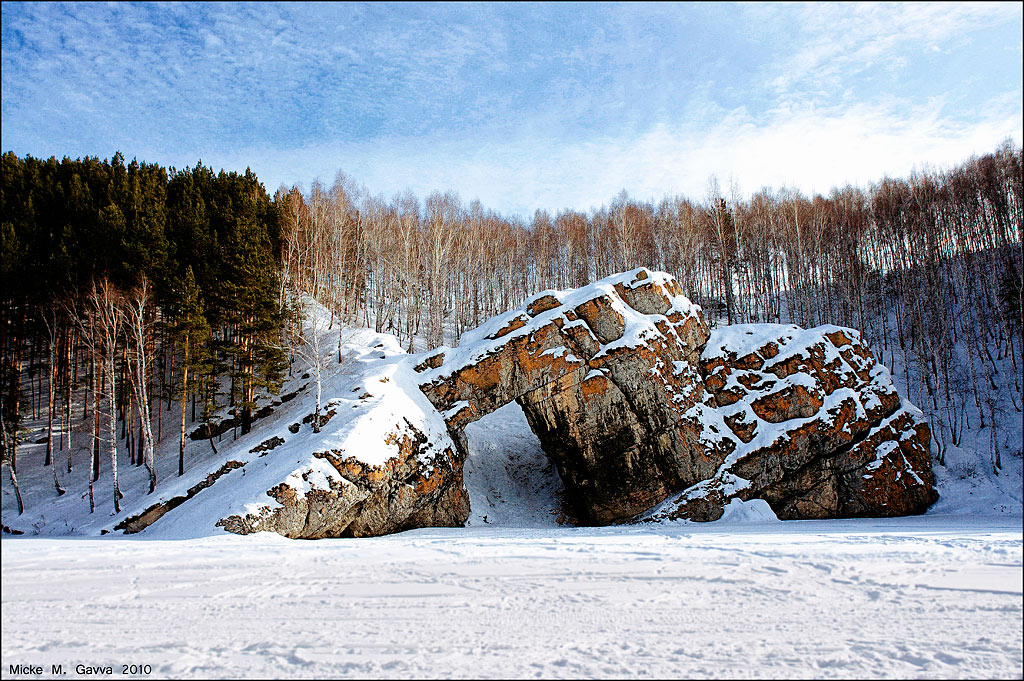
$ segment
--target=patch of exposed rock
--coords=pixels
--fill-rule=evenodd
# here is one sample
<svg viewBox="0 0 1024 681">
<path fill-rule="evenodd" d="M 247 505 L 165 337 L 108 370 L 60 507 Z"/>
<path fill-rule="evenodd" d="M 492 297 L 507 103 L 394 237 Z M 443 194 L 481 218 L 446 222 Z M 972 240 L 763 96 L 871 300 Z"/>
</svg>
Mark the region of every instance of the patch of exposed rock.
<svg viewBox="0 0 1024 681">
<path fill-rule="evenodd" d="M 209 474 L 202 480 L 189 488 L 185 493 L 154 504 L 138 515 L 129 517 L 125 519 L 114 527 L 114 530 L 123 531 L 124 534 L 132 534 L 140 532 L 148 527 L 172 510 L 193 498 L 201 491 L 210 487 L 221 478 L 232 471 L 245 466 L 241 461 L 229 460 L 217 470 Z"/>
</svg>

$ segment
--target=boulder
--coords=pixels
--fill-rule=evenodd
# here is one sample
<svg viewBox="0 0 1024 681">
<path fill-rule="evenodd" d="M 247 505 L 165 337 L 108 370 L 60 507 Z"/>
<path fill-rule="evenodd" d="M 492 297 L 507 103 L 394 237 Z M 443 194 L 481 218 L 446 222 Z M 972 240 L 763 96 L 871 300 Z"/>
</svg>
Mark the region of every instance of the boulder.
<svg viewBox="0 0 1024 681">
<path fill-rule="evenodd" d="M 407 422 L 395 430 L 387 443 L 397 445 L 399 452 L 379 465 L 368 464 L 341 451 L 314 452 L 314 456 L 329 465 L 329 469 L 313 467 L 298 473 L 300 484 L 295 480 L 285 480 L 266 492 L 278 505 L 275 509 L 265 505 L 260 512 L 228 516 L 216 524 L 237 535 L 270 530 L 287 537 L 308 539 L 377 536 L 421 527 L 462 526 L 469 513 L 469 499 L 463 483 L 462 472 L 464 460 L 453 447 L 447 447 L 427 464 L 423 453 L 432 446 L 422 432 Z"/>
</svg>

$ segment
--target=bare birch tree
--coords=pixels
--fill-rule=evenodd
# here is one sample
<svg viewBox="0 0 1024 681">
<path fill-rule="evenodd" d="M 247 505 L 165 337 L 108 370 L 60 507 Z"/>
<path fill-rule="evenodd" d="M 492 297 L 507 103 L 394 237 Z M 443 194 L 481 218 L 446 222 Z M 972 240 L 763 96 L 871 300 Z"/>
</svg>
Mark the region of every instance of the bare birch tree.
<svg viewBox="0 0 1024 681">
<path fill-rule="evenodd" d="M 129 374 L 139 412 L 142 433 L 144 462 L 149 475 L 149 493 L 153 493 L 157 480 L 154 457 L 154 439 L 152 430 L 151 411 L 149 392 L 150 362 L 150 348 L 152 331 L 151 312 L 151 286 L 148 279 L 143 275 L 139 284 L 124 303 L 127 314 L 127 326 L 130 339 L 130 369 Z"/>
<path fill-rule="evenodd" d="M 118 375 L 117 368 L 118 346 L 122 339 L 125 317 L 123 307 L 123 298 L 106 277 L 97 283 L 94 279 L 89 297 L 89 304 L 94 310 L 102 347 L 102 368 L 108 409 L 107 414 L 107 445 L 109 450 L 113 485 L 113 502 L 115 513 L 120 513 L 120 500 L 124 496 L 120 493 L 117 456 L 118 450 L 117 418 L 118 390 Z"/>
</svg>

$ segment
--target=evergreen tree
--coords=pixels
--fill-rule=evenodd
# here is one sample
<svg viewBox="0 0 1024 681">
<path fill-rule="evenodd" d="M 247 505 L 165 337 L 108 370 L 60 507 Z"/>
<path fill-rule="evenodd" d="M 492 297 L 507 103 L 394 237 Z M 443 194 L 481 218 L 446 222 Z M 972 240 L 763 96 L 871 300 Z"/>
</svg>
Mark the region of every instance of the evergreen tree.
<svg viewBox="0 0 1024 681">
<path fill-rule="evenodd" d="M 239 399 L 235 407 L 239 408 L 243 435 L 250 431 L 257 393 L 261 389 L 278 391 L 287 365 L 286 353 L 280 342 L 280 330 L 285 320 L 279 305 L 278 292 L 278 275 L 266 231 L 256 224 L 240 222 L 228 242 L 228 255 L 226 261 L 226 281 L 223 290 L 228 313 L 227 320 L 233 327 L 234 335 L 229 351 L 234 360 L 235 383 Z"/>
<path fill-rule="evenodd" d="M 169 312 L 171 336 L 181 352 L 181 381 L 177 393 L 181 407 L 178 475 L 184 475 L 185 424 L 188 399 L 202 384 L 209 371 L 209 350 L 207 344 L 210 338 L 210 327 L 205 316 L 203 302 L 191 267 L 188 267 L 175 292 L 176 303 Z"/>
</svg>

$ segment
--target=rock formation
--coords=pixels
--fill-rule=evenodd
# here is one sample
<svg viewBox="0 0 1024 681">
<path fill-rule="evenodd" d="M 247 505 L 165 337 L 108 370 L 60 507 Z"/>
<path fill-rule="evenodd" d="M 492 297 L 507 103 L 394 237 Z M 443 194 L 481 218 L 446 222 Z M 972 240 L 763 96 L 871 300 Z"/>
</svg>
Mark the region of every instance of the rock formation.
<svg viewBox="0 0 1024 681">
<path fill-rule="evenodd" d="M 278 435 L 251 449 L 253 473 L 259 473 L 258 462 L 275 466 L 257 480 L 266 479 L 273 486 L 256 487 L 259 500 L 245 504 L 245 511 L 225 516 L 216 524 L 235 534 L 270 530 L 291 538 L 361 537 L 381 535 L 419 527 L 463 525 L 469 513 L 469 498 L 463 483 L 464 450 L 454 444 L 440 415 L 414 386 L 409 359 L 390 335 L 392 359 L 381 361 L 382 345 L 366 347 L 362 357 L 348 357 L 351 379 L 342 374 L 334 385 L 344 395 L 329 400 L 320 418 L 321 432 L 313 433 L 310 425 L 281 426 Z M 289 439 L 304 440 L 305 444 L 283 446 Z M 298 447 L 306 456 L 288 459 Z M 312 422 L 312 413 L 302 421 Z"/>
<path fill-rule="evenodd" d="M 566 485 L 566 493 L 578 516 L 590 523 L 605 524 L 633 517 L 671 494 L 715 474 L 714 442 L 702 442 L 703 426 L 698 409 L 706 396 L 699 371 L 700 352 L 709 336 L 700 308 L 686 300 L 674 279 L 640 270 L 565 293 L 545 292 L 529 300 L 521 309 L 497 317 L 464 337 L 458 348 L 441 350 L 427 357 L 416 369 L 423 371 L 421 389 L 444 416 L 458 443 L 463 426 L 516 399 Z"/>
<path fill-rule="evenodd" d="M 935 500 L 928 453 L 930 434 L 921 414 L 911 405 L 902 405 L 885 368 L 877 364 L 855 331 L 831 326 L 808 330 L 778 325 L 732 326 L 711 334 L 698 307 L 688 301 L 671 276 L 639 269 L 574 291 L 540 293 L 519 309 L 496 318 L 465 336 L 459 347 L 429 354 L 416 368 L 424 376 L 420 388 L 443 415 L 458 444 L 463 426 L 515 399 L 559 471 L 577 516 L 596 525 L 631 519 L 681 491 L 675 505 L 660 510 L 663 516 L 715 520 L 731 497 L 764 498 L 783 519 L 921 513 Z"/>
<path fill-rule="evenodd" d="M 647 517 L 717 520 L 729 498 L 766 500 L 781 519 L 908 515 L 924 512 L 936 499 L 929 455 L 930 431 L 920 411 L 900 399 L 884 366 L 878 365 L 856 331 L 834 326 L 804 330 L 794 326 L 762 324 L 726 327 L 713 332 L 701 358 L 701 371 L 710 400 L 727 429 L 719 427 L 729 452 L 714 476 L 682 492 Z"/>
<path fill-rule="evenodd" d="M 463 336 L 459 346 L 372 364 L 385 373 L 365 381 L 376 386 L 348 410 L 352 418 L 332 418 L 308 464 L 266 492 L 274 503 L 224 518 L 219 524 L 234 532 L 272 530 L 290 537 L 367 536 L 426 526 L 463 524 L 470 508 L 461 473 L 467 453 L 464 426 L 516 400 L 561 477 L 576 518 L 598 525 L 635 519 L 684 518 L 714 521 L 731 499 L 765 499 L 780 519 L 901 515 L 923 512 L 936 498 L 930 467 L 928 426 L 917 409 L 899 399 L 886 369 L 876 362 L 856 331 L 830 326 L 807 330 L 781 325 L 738 325 L 710 331 L 700 308 L 690 302 L 670 275 L 638 269 L 571 291 L 546 291 Z M 346 406 L 335 398 L 330 415 Z"/>
<path fill-rule="evenodd" d="M 315 452 L 314 456 L 327 462 L 333 469 L 317 484 L 310 484 L 320 471 L 313 470 L 300 474 L 302 485 L 286 480 L 266 492 L 280 505 L 258 513 L 230 516 L 217 523 L 227 530 L 241 535 L 261 531 L 273 531 L 288 537 L 309 539 L 377 536 L 422 527 L 461 526 L 469 513 L 469 498 L 463 484 L 462 469 L 465 459 L 451 447 L 446 447 L 435 457 L 424 457 L 432 446 L 422 432 L 407 422 L 395 430 L 388 444 L 397 445 L 399 452 L 379 465 L 369 464 L 338 450 Z"/>
</svg>

